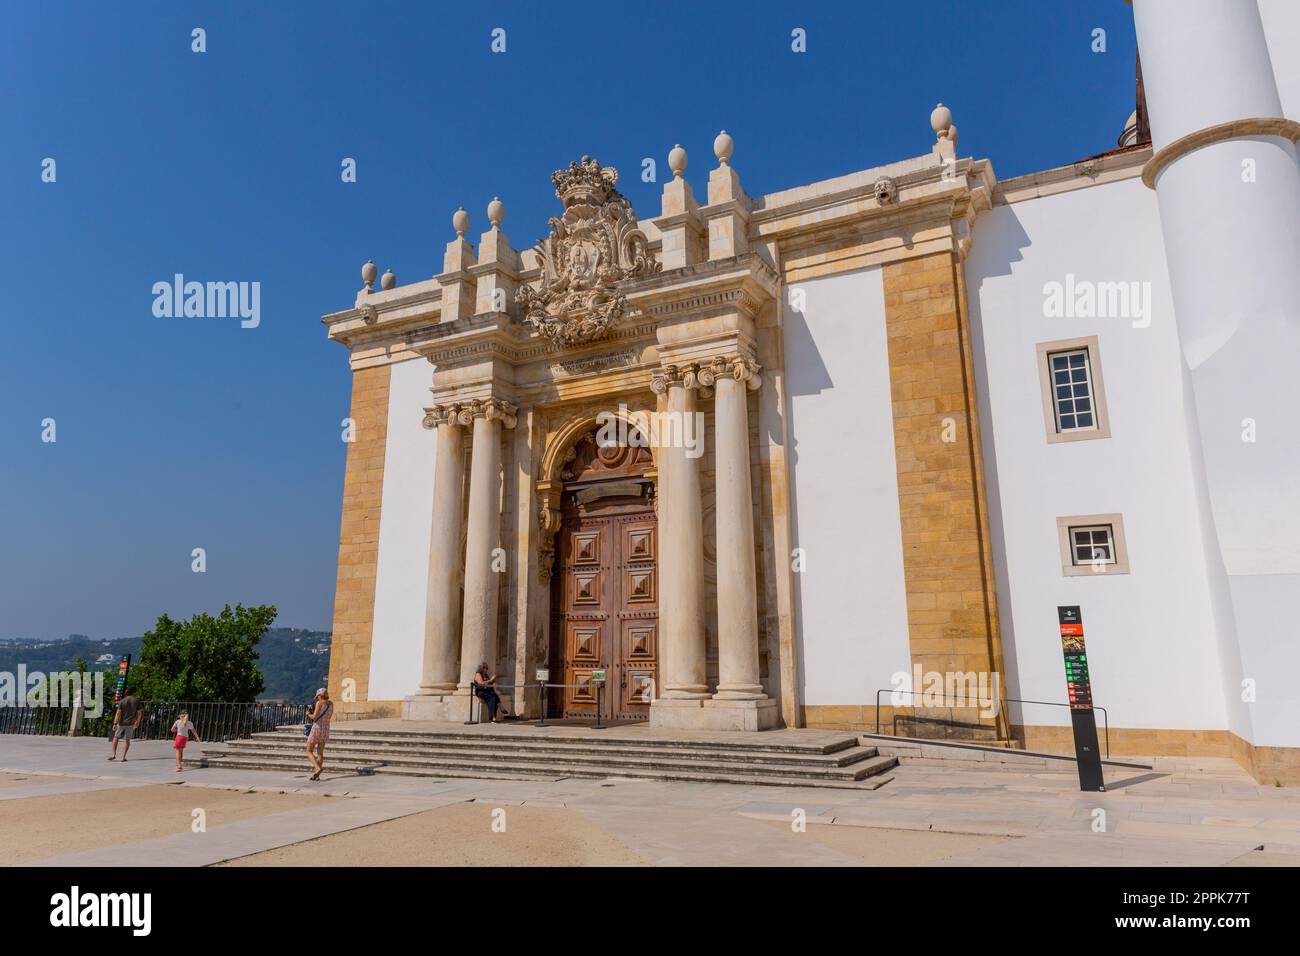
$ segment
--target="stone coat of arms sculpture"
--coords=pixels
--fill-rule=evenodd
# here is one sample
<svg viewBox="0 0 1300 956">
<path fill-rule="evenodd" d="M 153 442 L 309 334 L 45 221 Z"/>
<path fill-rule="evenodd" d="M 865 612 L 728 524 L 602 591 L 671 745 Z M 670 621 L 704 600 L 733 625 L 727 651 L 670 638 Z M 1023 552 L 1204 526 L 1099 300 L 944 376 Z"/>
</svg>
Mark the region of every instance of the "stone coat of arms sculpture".
<svg viewBox="0 0 1300 956">
<path fill-rule="evenodd" d="M 626 300 L 617 287 L 620 282 L 660 271 L 629 201 L 615 189 L 618 171 L 586 156 L 580 161 L 554 173 L 551 179 L 564 206 L 563 216 L 550 218 L 551 233 L 535 247 L 543 269 L 538 286 L 524 285 L 516 296 L 522 321 L 562 346 L 589 342 L 603 337 L 627 310 Z"/>
</svg>

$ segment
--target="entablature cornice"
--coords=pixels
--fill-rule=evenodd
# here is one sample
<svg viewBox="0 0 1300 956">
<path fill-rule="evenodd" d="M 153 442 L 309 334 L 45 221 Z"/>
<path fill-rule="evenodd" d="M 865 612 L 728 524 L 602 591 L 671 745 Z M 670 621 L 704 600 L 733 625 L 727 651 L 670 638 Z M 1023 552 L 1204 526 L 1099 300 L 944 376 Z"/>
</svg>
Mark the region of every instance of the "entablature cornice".
<svg viewBox="0 0 1300 956">
<path fill-rule="evenodd" d="M 827 241 L 839 234 L 850 237 L 894 231 L 906 226 L 919 227 L 934 226 L 972 219 L 978 212 L 991 207 L 995 178 L 989 161 L 966 159 L 944 164 L 928 157 L 862 172 L 762 198 L 757 204 L 750 223 L 750 241 L 778 240 L 783 250 Z"/>
<path fill-rule="evenodd" d="M 646 314 L 657 319 L 694 312 L 709 312 L 732 309 L 741 311 L 752 318 L 765 303 L 775 298 L 779 287 L 779 278 L 775 270 L 755 251 L 734 257 L 698 263 L 660 274 L 629 289 L 626 294 L 629 302 Z"/>
</svg>

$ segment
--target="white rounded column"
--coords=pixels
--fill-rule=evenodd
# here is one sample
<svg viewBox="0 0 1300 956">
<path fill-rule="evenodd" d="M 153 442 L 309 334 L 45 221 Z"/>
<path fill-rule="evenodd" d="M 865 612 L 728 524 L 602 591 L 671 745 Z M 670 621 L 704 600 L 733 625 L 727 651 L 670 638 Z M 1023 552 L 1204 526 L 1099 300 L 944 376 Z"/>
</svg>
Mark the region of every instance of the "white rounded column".
<svg viewBox="0 0 1300 956">
<path fill-rule="evenodd" d="M 715 475 L 719 683 L 715 699 L 754 700 L 764 697 L 761 684 L 757 624 L 757 601 L 753 515 L 746 386 L 758 387 L 757 364 L 743 358 L 719 365 L 709 377 L 715 381 Z"/>
<path fill-rule="evenodd" d="M 459 591 L 459 552 L 463 505 L 464 463 L 463 429 L 456 420 L 457 406 L 428 409 L 425 424 L 437 428 L 434 476 L 434 502 L 430 543 L 422 676 L 418 695 L 437 695 L 451 693 L 457 687 L 457 652 L 460 644 L 457 623 Z"/>
<path fill-rule="evenodd" d="M 1300 574 L 1300 507 L 1296 507 L 1296 475 L 1300 473 L 1300 441 L 1295 440 L 1293 366 L 1300 346 L 1300 173 L 1293 141 L 1297 126 L 1284 118 L 1258 7 L 1254 0 L 1136 0 L 1133 4 L 1155 150 L 1146 178 L 1156 189 L 1179 335 L 1195 399 L 1196 427 L 1204 454 L 1206 481 L 1224 566 L 1230 576 Z"/>
<path fill-rule="evenodd" d="M 660 444 L 661 469 L 672 506 L 662 509 L 660 516 L 661 542 L 660 569 L 661 579 L 660 618 L 663 666 L 662 697 L 670 699 L 703 699 L 708 697 L 703 595 L 703 538 L 701 492 L 697 457 L 692 457 L 684 439 L 684 427 L 694 428 L 696 376 L 694 369 L 683 370 L 670 366 L 654 379 L 654 391 L 667 394 L 666 417 L 661 423 L 656 439 Z"/>
<path fill-rule="evenodd" d="M 514 407 L 497 399 L 473 402 L 472 409 L 461 413 L 461 422 L 473 422 L 470 483 L 467 528 L 464 607 L 463 611 L 459 694 L 469 694 L 479 662 L 485 661 L 492 667 L 495 661 L 497 622 L 498 573 L 494 568 L 494 550 L 499 548 L 502 469 L 501 446 L 501 426 L 511 427 L 515 424 Z"/>
</svg>

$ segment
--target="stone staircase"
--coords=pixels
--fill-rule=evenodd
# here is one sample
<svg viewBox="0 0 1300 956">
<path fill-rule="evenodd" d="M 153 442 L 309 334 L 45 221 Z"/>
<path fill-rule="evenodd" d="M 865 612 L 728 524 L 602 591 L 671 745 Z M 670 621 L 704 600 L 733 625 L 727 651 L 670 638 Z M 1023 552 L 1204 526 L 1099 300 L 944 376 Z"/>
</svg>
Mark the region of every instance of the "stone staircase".
<svg viewBox="0 0 1300 956">
<path fill-rule="evenodd" d="M 614 729 L 556 734 L 521 726 L 502 731 L 474 729 L 405 730 L 339 726 L 336 722 L 327 748 L 326 772 L 452 778 L 557 780 L 569 777 L 643 779 L 862 789 L 876 789 L 892 779 L 884 773 L 898 765 L 897 757 L 880 755 L 876 747 L 861 745 L 856 735 L 817 735 L 805 742 L 779 733 L 749 734 L 726 740 L 619 733 Z M 202 767 L 306 772 L 308 766 L 301 726 L 293 726 L 216 746 L 204 745 L 199 757 L 186 759 L 187 764 Z"/>
</svg>

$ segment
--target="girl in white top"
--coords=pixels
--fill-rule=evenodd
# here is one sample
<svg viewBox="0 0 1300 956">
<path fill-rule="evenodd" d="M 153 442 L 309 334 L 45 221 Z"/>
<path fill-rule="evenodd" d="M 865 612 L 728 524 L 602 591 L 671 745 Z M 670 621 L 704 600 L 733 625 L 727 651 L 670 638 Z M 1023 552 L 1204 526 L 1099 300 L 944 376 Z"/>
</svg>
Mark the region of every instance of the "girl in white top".
<svg viewBox="0 0 1300 956">
<path fill-rule="evenodd" d="M 174 747 L 176 759 L 176 772 L 182 772 L 183 751 L 192 733 L 193 739 L 201 743 L 199 736 L 193 724 L 189 719 L 187 712 L 181 712 L 171 728 L 174 738 Z"/>
</svg>

